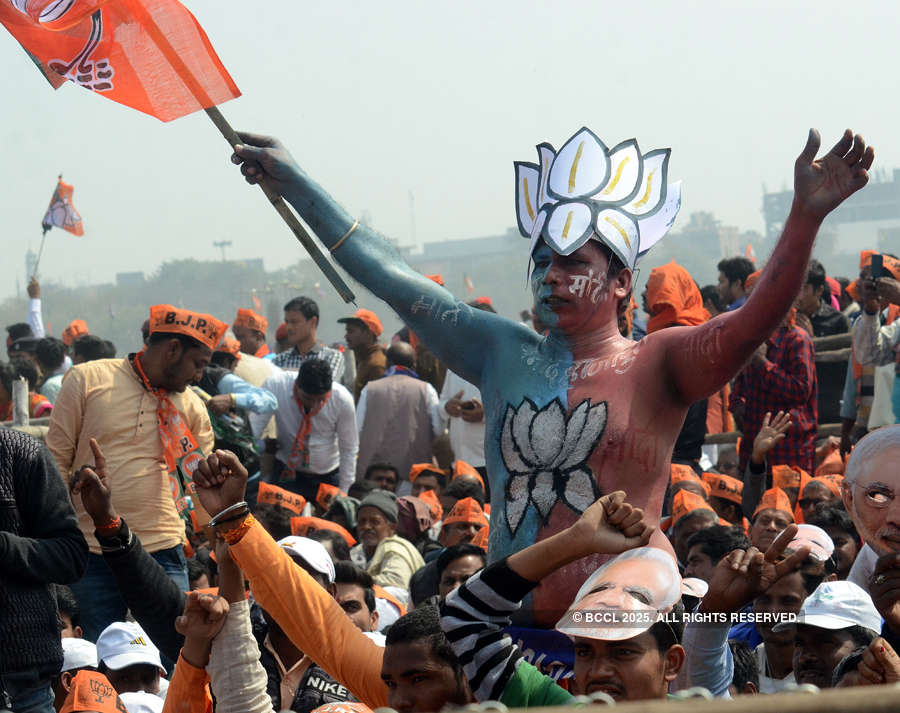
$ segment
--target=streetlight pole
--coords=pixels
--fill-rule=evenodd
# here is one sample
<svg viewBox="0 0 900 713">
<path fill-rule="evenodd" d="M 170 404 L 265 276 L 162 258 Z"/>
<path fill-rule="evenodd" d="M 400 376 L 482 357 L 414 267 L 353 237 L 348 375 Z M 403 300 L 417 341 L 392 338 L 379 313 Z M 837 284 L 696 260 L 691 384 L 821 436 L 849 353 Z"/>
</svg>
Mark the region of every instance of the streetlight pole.
<svg viewBox="0 0 900 713">
<path fill-rule="evenodd" d="M 222 261 L 224 262 L 226 261 L 225 252 L 225 248 L 232 246 L 232 241 L 228 240 L 228 241 L 222 240 L 224 241 L 213 241 L 213 246 L 220 249 L 222 254 Z"/>
</svg>

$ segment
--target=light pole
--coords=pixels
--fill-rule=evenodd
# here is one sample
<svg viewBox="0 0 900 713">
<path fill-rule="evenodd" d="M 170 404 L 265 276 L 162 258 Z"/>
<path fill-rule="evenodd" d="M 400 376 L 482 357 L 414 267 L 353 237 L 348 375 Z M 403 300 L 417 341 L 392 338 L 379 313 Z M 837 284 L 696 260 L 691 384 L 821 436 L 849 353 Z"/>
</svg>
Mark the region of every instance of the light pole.
<svg viewBox="0 0 900 713">
<path fill-rule="evenodd" d="M 225 252 L 225 248 L 232 246 L 232 241 L 228 240 L 229 241 L 213 241 L 213 246 L 220 249 L 222 254 L 222 261 L 224 262 L 226 261 Z"/>
</svg>

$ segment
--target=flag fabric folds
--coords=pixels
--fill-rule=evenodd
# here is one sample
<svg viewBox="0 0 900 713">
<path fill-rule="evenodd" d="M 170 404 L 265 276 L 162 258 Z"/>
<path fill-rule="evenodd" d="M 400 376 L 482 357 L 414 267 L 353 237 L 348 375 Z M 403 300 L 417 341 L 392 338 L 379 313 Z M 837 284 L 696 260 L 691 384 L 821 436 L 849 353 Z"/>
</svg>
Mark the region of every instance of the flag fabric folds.
<svg viewBox="0 0 900 713">
<path fill-rule="evenodd" d="M 65 183 L 59 179 L 47 210 L 41 224 L 45 232 L 52 227 L 61 228 L 77 236 L 82 236 L 84 232 L 81 217 L 72 204 L 73 186 Z"/>
<path fill-rule="evenodd" d="M 0 21 L 38 64 L 55 87 L 60 76 L 112 100 L 151 115 L 163 121 L 169 121 L 240 96 L 240 92 L 217 55 L 203 29 L 189 11 L 176 0 L 0 0 Z"/>
</svg>

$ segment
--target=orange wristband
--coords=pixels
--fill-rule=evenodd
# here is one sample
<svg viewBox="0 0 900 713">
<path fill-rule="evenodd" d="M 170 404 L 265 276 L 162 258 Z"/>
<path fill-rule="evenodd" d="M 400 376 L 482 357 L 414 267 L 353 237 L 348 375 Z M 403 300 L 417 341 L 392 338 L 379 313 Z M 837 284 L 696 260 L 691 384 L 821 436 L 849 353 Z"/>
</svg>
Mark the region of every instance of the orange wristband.
<svg viewBox="0 0 900 713">
<path fill-rule="evenodd" d="M 102 526 L 96 526 L 95 531 L 101 535 L 106 536 L 115 534 L 121 528 L 122 520 L 118 515 L 115 519 Z"/>
<path fill-rule="evenodd" d="M 252 514 L 248 514 L 244 520 L 234 528 L 219 532 L 228 545 L 233 545 L 239 542 L 243 537 L 251 528 L 256 522 Z"/>
</svg>

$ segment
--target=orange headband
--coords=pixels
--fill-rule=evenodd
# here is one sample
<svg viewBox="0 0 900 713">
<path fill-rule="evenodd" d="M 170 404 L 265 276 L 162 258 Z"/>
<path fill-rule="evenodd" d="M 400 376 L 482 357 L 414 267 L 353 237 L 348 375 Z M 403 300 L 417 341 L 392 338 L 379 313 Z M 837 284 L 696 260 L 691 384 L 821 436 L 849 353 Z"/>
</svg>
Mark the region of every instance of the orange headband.
<svg viewBox="0 0 900 713">
<path fill-rule="evenodd" d="M 743 482 L 733 477 L 727 475 L 710 473 L 706 473 L 703 477 L 710 487 L 710 495 L 728 500 L 741 505 L 742 499 Z"/>
<path fill-rule="evenodd" d="M 412 465 L 409 475 L 409 480 L 412 484 L 422 473 L 429 472 L 443 475 L 446 480 L 448 473 L 432 463 L 420 463 Z"/>
<path fill-rule="evenodd" d="M 257 497 L 257 503 L 282 507 L 298 515 L 302 513 L 307 501 L 303 496 L 291 492 L 281 487 L 264 482 L 260 482 Z"/>
<path fill-rule="evenodd" d="M 309 533 L 319 530 L 330 530 L 338 533 L 344 538 L 350 548 L 356 544 L 354 537 L 344 528 L 340 525 L 331 521 L 316 517 L 294 517 L 290 519 L 291 527 L 291 534 L 297 536 L 308 536 Z"/>
</svg>

